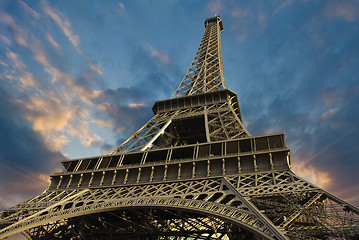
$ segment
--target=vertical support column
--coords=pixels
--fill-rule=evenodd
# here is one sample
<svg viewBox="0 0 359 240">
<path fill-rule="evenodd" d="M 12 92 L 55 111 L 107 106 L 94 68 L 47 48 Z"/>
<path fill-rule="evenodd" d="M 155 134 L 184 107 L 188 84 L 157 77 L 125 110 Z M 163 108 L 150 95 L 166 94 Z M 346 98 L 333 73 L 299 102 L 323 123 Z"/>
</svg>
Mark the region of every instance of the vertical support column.
<svg viewBox="0 0 359 240">
<path fill-rule="evenodd" d="M 100 184 L 98 185 L 102 186 L 103 184 L 104 179 L 105 175 L 105 171 L 103 171 L 102 174 L 100 182 Z"/>
<path fill-rule="evenodd" d="M 114 175 L 112 180 L 111 185 L 114 185 L 116 178 L 117 172 L 118 171 L 114 170 Z"/>
<path fill-rule="evenodd" d="M 238 168 L 238 174 L 242 173 L 241 172 L 241 161 L 239 155 L 237 159 L 238 161 L 237 160 Z"/>
<path fill-rule="evenodd" d="M 274 170 L 273 158 L 272 153 L 269 153 L 269 157 L 270 161 L 271 170 Z M 272 171 L 271 175 L 272 173 L 272 182 L 275 186 L 276 182 L 276 180 L 274 171 Z"/>
<path fill-rule="evenodd" d="M 210 177 L 210 160 L 207 160 L 207 177 Z"/>
<path fill-rule="evenodd" d="M 83 173 L 82 175 L 81 173 L 79 182 L 77 186 L 79 188 L 81 185 L 83 178 Z"/>
<path fill-rule="evenodd" d="M 167 177 L 168 165 L 165 165 L 164 176 L 163 180 L 166 181 L 167 179 Z"/>
<path fill-rule="evenodd" d="M 274 166 L 272 157 L 272 153 L 269 153 L 269 157 L 271 170 L 275 169 L 274 168 Z"/>
<path fill-rule="evenodd" d="M 177 179 L 181 179 L 181 162 L 178 166 L 178 172 Z"/>
<path fill-rule="evenodd" d="M 253 155 L 254 167 L 254 171 L 257 172 L 258 170 L 256 158 L 256 155 Z"/>
<path fill-rule="evenodd" d="M 90 180 L 88 186 L 91 187 L 93 181 L 94 173 L 93 171 L 91 174 Z"/>
<path fill-rule="evenodd" d="M 63 177 L 61 174 L 59 182 L 56 188 L 57 189 L 59 189 L 63 179 Z"/>
<path fill-rule="evenodd" d="M 196 177 L 195 176 L 196 164 L 196 162 L 193 162 L 192 166 L 193 164 L 192 169 L 192 178 Z"/>
<path fill-rule="evenodd" d="M 208 121 L 208 113 L 207 106 L 204 106 L 204 114 L 205 126 L 206 136 L 207 142 L 211 142 L 209 130 Z"/>
<path fill-rule="evenodd" d="M 222 175 L 225 175 L 226 173 L 225 159 L 223 157 L 222 159 Z"/>
<path fill-rule="evenodd" d="M 70 179 L 67 185 L 67 188 L 69 188 L 71 184 L 73 176 L 71 173 L 70 178 Z"/>
<path fill-rule="evenodd" d="M 290 157 L 290 153 L 288 150 L 287 155 L 287 163 L 290 169 L 291 169 L 291 164 Z"/>
<path fill-rule="evenodd" d="M 151 183 L 153 180 L 154 170 L 154 166 L 151 167 L 150 181 Z"/>
<path fill-rule="evenodd" d="M 136 181 L 138 184 L 140 182 L 141 172 L 142 169 L 140 167 L 138 170 L 138 175 Z"/>
<path fill-rule="evenodd" d="M 126 172 L 124 180 L 124 184 L 126 184 L 128 179 L 129 169 L 126 169 Z"/>
</svg>

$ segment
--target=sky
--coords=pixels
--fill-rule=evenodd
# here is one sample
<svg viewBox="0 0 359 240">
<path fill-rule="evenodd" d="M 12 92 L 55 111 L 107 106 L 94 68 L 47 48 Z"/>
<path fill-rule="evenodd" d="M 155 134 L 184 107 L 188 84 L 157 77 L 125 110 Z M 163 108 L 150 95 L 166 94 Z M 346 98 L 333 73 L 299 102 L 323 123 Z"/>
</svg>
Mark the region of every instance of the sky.
<svg viewBox="0 0 359 240">
<path fill-rule="evenodd" d="M 169 99 L 180 83 L 191 63 L 203 35 L 205 19 L 219 14 L 223 20 L 224 30 L 221 36 L 226 87 L 237 93 L 243 119 L 246 127 L 253 136 L 281 132 L 286 133 L 286 144 L 291 150 L 292 168 L 295 173 L 348 202 L 359 206 L 359 28 L 359 1 L 339 0 L 285 0 L 231 1 L 163 0 L 147 1 L 143 0 L 119 1 L 67 0 L 56 1 L 1 0 L 0 5 L 0 211 L 40 194 L 49 185 L 49 174 L 63 170 L 61 160 L 107 154 L 119 145 L 153 116 L 151 109 L 155 101 Z"/>
</svg>

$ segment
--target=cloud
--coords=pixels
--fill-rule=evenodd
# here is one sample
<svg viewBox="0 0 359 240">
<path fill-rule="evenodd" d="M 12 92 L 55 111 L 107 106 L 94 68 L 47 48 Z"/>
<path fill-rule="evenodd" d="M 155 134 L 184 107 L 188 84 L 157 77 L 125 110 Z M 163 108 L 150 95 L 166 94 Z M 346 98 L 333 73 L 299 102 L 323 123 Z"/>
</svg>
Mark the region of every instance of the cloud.
<svg viewBox="0 0 359 240">
<path fill-rule="evenodd" d="M 27 36 L 27 31 L 22 27 L 21 27 L 15 23 L 15 21 L 12 16 L 11 17 L 8 13 L 2 12 L 0 12 L 0 22 L 4 23 L 6 25 L 11 28 L 11 33 L 14 37 L 16 42 L 19 44 L 23 46 L 27 46 L 26 38 Z"/>
<path fill-rule="evenodd" d="M 54 40 L 52 36 L 48 33 L 46 37 L 46 38 L 51 45 L 58 51 L 62 50 L 61 49 L 61 47 L 59 43 Z"/>
<path fill-rule="evenodd" d="M 151 101 L 154 102 L 151 96 L 149 96 L 145 89 L 142 89 L 141 87 L 133 87 L 129 88 L 108 89 L 101 94 L 95 101 L 97 105 L 101 103 L 106 103 L 102 104 L 103 108 L 102 111 L 106 114 L 107 120 L 106 124 L 111 122 L 111 126 L 115 131 L 120 132 L 126 129 L 126 134 L 131 134 L 140 127 L 142 123 L 143 123 L 151 117 L 150 112 L 150 107 L 143 103 Z M 97 120 L 97 123 L 101 124 L 105 122 L 102 122 Z"/>
<path fill-rule="evenodd" d="M 299 160 L 299 162 L 297 158 L 296 164 L 293 167 L 293 171 L 295 172 L 305 179 L 314 184 L 322 188 L 327 189 L 330 184 L 332 184 L 333 179 L 330 176 L 331 174 L 320 169 L 306 164 L 307 161 Z"/>
<path fill-rule="evenodd" d="M 227 7 L 229 13 L 233 20 L 229 29 L 235 33 L 235 38 L 240 41 L 243 41 L 250 37 L 256 36 L 263 32 L 266 28 L 268 23 L 268 16 L 269 16 L 268 12 L 261 7 L 261 5 L 257 5 L 259 6 L 254 9 L 250 7 L 246 6 L 235 6 L 231 8 Z M 252 27 L 254 24 L 256 27 Z"/>
<path fill-rule="evenodd" d="M 209 10 L 210 10 L 213 15 L 219 15 L 221 11 L 222 11 L 224 7 L 223 6 L 223 2 L 220 0 L 210 0 L 212 1 L 208 2 L 207 6 Z"/>
<path fill-rule="evenodd" d="M 33 129 L 36 131 L 43 132 L 44 134 L 48 134 L 52 131 L 59 131 L 63 130 L 71 118 L 73 114 L 77 110 L 72 110 L 72 107 L 66 105 L 63 101 L 52 94 L 47 92 L 47 95 L 42 95 L 41 97 L 36 95 L 28 96 L 24 99 L 19 100 L 19 103 L 23 104 L 24 110 L 24 116 L 28 121 L 33 123 Z"/>
<path fill-rule="evenodd" d="M 91 69 L 95 72 L 100 75 L 104 74 L 103 73 L 99 65 L 91 62 L 90 61 L 89 65 Z"/>
<path fill-rule="evenodd" d="M 55 9 L 50 7 L 47 3 L 44 2 L 43 7 L 43 11 L 54 20 L 57 25 L 58 25 L 65 35 L 75 48 L 76 49 L 80 52 L 79 45 L 79 39 L 78 35 L 75 34 L 71 28 L 71 25 L 69 21 L 59 12 Z"/>
<path fill-rule="evenodd" d="M 0 86 L 0 178 L 0 209 L 6 208 L 27 198 L 31 197 L 35 194 L 45 190 L 49 182 L 48 175 L 59 167 L 59 161 L 66 158 L 58 151 L 54 151 L 45 144 L 42 136 L 31 128 L 27 123 L 23 121 L 21 114 L 21 107 L 14 100 L 14 96 L 8 92 L 9 88 L 5 84 Z"/>
<path fill-rule="evenodd" d="M 142 103 L 143 104 L 136 103 L 132 103 L 128 105 L 130 106 L 128 107 L 133 108 L 138 108 L 143 107 L 146 105 Z"/>
<path fill-rule="evenodd" d="M 327 111 L 325 112 L 320 116 L 324 119 L 329 118 L 335 115 L 339 110 L 339 108 L 331 108 Z"/>
<path fill-rule="evenodd" d="M 328 3 L 325 9 L 325 13 L 329 19 L 337 18 L 341 18 L 347 21 L 351 22 L 357 19 L 358 17 L 359 12 L 358 7 L 359 7 L 357 2 L 355 1 L 331 1 L 333 2 L 328 2 Z"/>
<path fill-rule="evenodd" d="M 72 136 L 75 136 L 79 138 L 82 144 L 88 147 L 92 145 L 93 143 L 102 142 L 102 139 L 96 134 L 92 131 L 88 123 L 89 122 L 87 122 L 83 120 L 78 120 L 74 123 L 70 123 L 67 127 L 68 128 L 67 132 Z"/>
<path fill-rule="evenodd" d="M 25 199 L 29 199 L 35 196 L 33 194 L 39 194 L 45 190 L 49 186 L 50 180 L 48 173 L 41 172 L 27 169 L 21 166 L 13 167 L 12 164 L 5 164 L 0 161 L 1 173 L 2 171 L 2 177 L 0 177 L 1 184 L 0 185 L 0 210 L 6 209 L 12 207 L 12 206 L 21 202 Z M 16 192 L 13 191 L 16 189 Z"/>
<path fill-rule="evenodd" d="M 14 70 L 14 71 L 18 71 L 20 75 L 18 78 L 23 88 L 24 87 L 34 87 L 37 85 L 36 84 L 31 73 L 30 73 L 25 70 L 26 66 L 25 65 L 19 58 L 16 54 L 8 49 L 6 52 L 7 59 L 9 60 L 9 63 Z"/>
<path fill-rule="evenodd" d="M 237 9 L 233 9 L 233 11 L 231 13 L 232 17 L 240 19 L 247 17 L 249 13 L 248 10 L 247 10 L 243 8 L 235 8 Z"/>
<path fill-rule="evenodd" d="M 117 6 L 122 10 L 125 10 L 125 6 L 124 6 L 123 2 L 118 2 Z"/>
<path fill-rule="evenodd" d="M 147 49 L 152 57 L 158 61 L 165 65 L 168 65 L 170 63 L 170 59 L 168 55 L 160 52 L 151 45 L 149 45 L 148 44 Z"/>
<path fill-rule="evenodd" d="M 5 36 L 1 34 L 0 35 L 0 40 L 7 45 L 11 45 L 11 43 L 10 39 Z"/>
<path fill-rule="evenodd" d="M 6 55 L 9 63 L 11 64 L 12 69 L 8 75 L 14 81 L 20 82 L 22 87 L 36 87 L 36 94 L 32 94 L 26 90 L 22 89 L 16 89 L 21 93 L 21 97 L 13 100 L 21 107 L 21 115 L 32 125 L 32 129 L 42 135 L 46 144 L 54 150 L 59 150 L 70 141 L 65 135 L 79 138 L 82 144 L 89 146 L 94 142 L 101 142 L 101 138 L 92 131 L 89 126 L 91 119 L 89 112 L 83 104 L 100 109 L 102 104 L 94 105 L 92 99 L 99 95 L 101 91 L 94 91 L 82 85 L 77 84 L 73 77 L 64 73 L 57 68 L 51 65 L 51 61 L 47 58 L 47 54 L 36 39 L 28 46 L 34 55 L 34 59 L 43 66 L 44 71 L 48 73 L 53 84 L 52 89 L 48 89 L 45 82 L 35 82 L 33 75 L 25 70 L 26 66 L 13 51 L 8 50 Z M 92 66 L 98 71 L 97 65 Z"/>
<path fill-rule="evenodd" d="M 287 7 L 293 4 L 294 2 L 294 0 L 284 0 L 286 1 L 281 1 L 281 4 L 273 10 L 273 15 L 277 14 L 278 13 Z"/>
<path fill-rule="evenodd" d="M 32 16 L 36 18 L 40 17 L 40 14 L 33 9 L 27 4 L 24 1 L 18 0 L 17 1 L 24 9 L 30 13 L 31 13 Z"/>
</svg>

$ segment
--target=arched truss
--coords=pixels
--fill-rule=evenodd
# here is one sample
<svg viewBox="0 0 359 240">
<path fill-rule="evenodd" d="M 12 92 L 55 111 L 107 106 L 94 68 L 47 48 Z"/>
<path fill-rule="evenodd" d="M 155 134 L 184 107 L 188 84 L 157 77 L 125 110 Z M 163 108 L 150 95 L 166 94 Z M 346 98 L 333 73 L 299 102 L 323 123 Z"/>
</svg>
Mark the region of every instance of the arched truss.
<svg viewBox="0 0 359 240">
<path fill-rule="evenodd" d="M 0 230 L 0 239 L 15 233 L 25 231 L 34 239 L 46 239 L 47 233 L 51 236 L 60 236 L 59 239 L 72 239 L 65 236 L 84 236 L 84 233 L 75 232 L 77 228 L 96 234 L 109 228 L 98 228 L 106 223 L 114 224 L 111 217 L 121 216 L 122 222 L 127 222 L 125 229 L 134 229 L 133 222 L 140 223 L 131 217 L 135 212 L 144 217 L 143 221 L 133 233 L 140 233 L 144 229 L 163 229 L 153 233 L 152 239 L 210 239 L 215 232 L 226 239 L 225 231 L 238 234 L 229 239 L 252 239 L 254 235 L 261 239 L 323 239 L 324 236 L 333 239 L 356 239 L 359 235 L 359 209 L 339 199 L 327 192 L 300 178 L 290 171 L 274 172 L 269 171 L 255 174 L 251 173 L 233 176 L 146 184 L 111 187 L 47 191 L 33 199 L 12 209 L 13 213 L 3 217 L 10 225 Z M 204 224 L 208 227 L 195 228 L 199 222 L 215 222 L 222 227 L 215 229 L 211 228 L 211 224 Z M 180 219 L 173 217 L 161 219 L 155 218 L 156 215 L 184 216 Z M 114 238 L 109 237 L 103 239 L 121 239 L 121 236 L 130 236 L 125 232 L 121 232 Z M 145 239 L 134 234 L 134 239 Z M 156 220 L 158 225 L 148 220 Z M 81 239 L 92 239 L 87 236 Z M 194 227 L 188 228 L 191 223 Z M 110 230 L 106 232 L 117 233 Z"/>
<path fill-rule="evenodd" d="M 238 227 L 232 223 L 213 216 L 202 215 L 198 212 L 161 207 L 162 208 L 133 207 L 128 208 L 120 208 L 116 210 L 96 213 L 67 219 L 63 222 L 60 221 L 32 229 L 29 233 L 33 239 L 48 239 L 48 235 L 53 239 L 87 239 L 149 239 L 226 239 L 255 239 L 255 234 L 243 228 Z"/>
<path fill-rule="evenodd" d="M 176 182 L 172 184 L 167 184 L 147 185 L 115 188 L 85 189 L 77 192 L 52 205 L 45 208 L 5 228 L 0 232 L 0 236 L 3 237 L 17 232 L 28 231 L 30 236 L 40 236 L 47 231 L 54 231 L 57 227 L 70 232 L 72 219 L 76 219 L 76 217 L 88 215 L 97 216 L 102 213 L 108 213 L 115 212 L 122 209 L 135 209 L 140 208 L 165 210 L 174 213 L 180 211 L 193 214 L 198 218 L 205 218 L 214 219 L 226 225 L 231 224 L 236 227 L 232 229 L 241 229 L 242 233 L 247 232 L 253 235 L 257 235 L 264 239 L 286 239 L 282 233 L 263 215 L 250 203 L 246 200 L 223 178 L 198 181 Z M 169 189 L 171 192 L 170 196 L 168 193 Z"/>
</svg>

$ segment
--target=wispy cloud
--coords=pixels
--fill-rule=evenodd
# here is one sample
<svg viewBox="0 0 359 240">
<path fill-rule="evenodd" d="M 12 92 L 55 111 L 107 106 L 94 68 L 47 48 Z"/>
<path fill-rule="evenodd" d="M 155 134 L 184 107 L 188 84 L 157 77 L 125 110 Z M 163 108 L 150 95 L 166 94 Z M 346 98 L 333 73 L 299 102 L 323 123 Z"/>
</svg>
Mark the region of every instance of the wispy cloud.
<svg viewBox="0 0 359 240">
<path fill-rule="evenodd" d="M 54 39 L 53 38 L 49 33 L 46 35 L 46 38 L 51 45 L 58 51 L 62 50 L 61 49 L 61 47 L 59 43 Z"/>
<path fill-rule="evenodd" d="M 96 64 L 92 62 L 89 62 L 89 65 L 91 69 L 95 72 L 100 75 L 104 74 L 103 73 L 99 65 L 100 64 Z"/>
<path fill-rule="evenodd" d="M 328 17 L 332 19 L 335 18 L 341 18 L 345 20 L 350 22 L 355 20 L 357 19 L 359 15 L 359 11 L 358 6 L 359 8 L 358 2 L 354 1 L 331 1 L 333 2 L 328 2 L 326 8 L 325 7 L 325 12 Z"/>
<path fill-rule="evenodd" d="M 273 13 L 274 15 L 278 13 L 287 7 L 293 4 L 294 2 L 294 0 L 287 0 L 279 2 L 281 3 L 281 4 L 273 10 Z"/>
<path fill-rule="evenodd" d="M 24 118 L 32 124 L 32 129 L 42 135 L 47 146 L 55 151 L 61 150 L 61 148 L 69 142 L 68 136 L 74 137 L 78 137 L 84 145 L 89 146 L 95 141 L 101 142 L 101 138 L 92 131 L 89 126 L 91 121 L 91 117 L 83 104 L 87 105 L 87 107 L 96 107 L 93 102 L 92 99 L 99 95 L 101 91 L 94 91 L 76 82 L 74 77 L 65 73 L 53 65 L 53 61 L 48 58 L 49 53 L 42 47 L 42 43 L 34 36 L 28 35 L 24 29 L 16 24 L 12 16 L 3 13 L 0 17 L 2 22 L 9 26 L 12 32 L 14 32 L 17 43 L 26 47 L 33 53 L 33 57 L 40 65 L 47 74 L 54 85 L 52 89 L 48 89 L 47 83 L 35 79 L 32 73 L 26 70 L 27 67 L 17 54 L 9 49 L 6 52 L 7 70 L 1 75 L 11 80 L 21 88 L 27 88 L 32 87 L 36 94 L 31 94 L 23 89 L 18 89 L 22 94 L 21 98 L 14 99 L 21 107 L 21 112 Z M 87 57 L 83 57 L 84 61 L 89 64 L 89 71 L 98 74 L 102 74 L 100 67 L 91 61 Z M 46 33 L 46 40 L 56 49 L 60 49 L 60 45 L 55 41 L 49 33 Z M 56 21 L 60 21 L 58 14 L 47 5 L 48 14 L 52 14 Z M 64 28 L 69 26 L 67 20 L 58 23 Z M 64 29 L 64 34 L 70 34 L 70 29 Z M 98 110 L 102 106 L 99 103 Z M 63 91 L 58 91 L 59 87 Z"/>
<path fill-rule="evenodd" d="M 210 10 L 213 15 L 219 15 L 223 9 L 224 8 L 223 6 L 223 2 L 220 0 L 210 0 L 212 1 L 208 2 L 207 6 L 209 10 Z"/>
<path fill-rule="evenodd" d="M 125 6 L 124 6 L 123 2 L 118 2 L 117 6 L 122 10 L 125 10 Z"/>
<path fill-rule="evenodd" d="M 1 34 L 0 35 L 0 41 L 1 41 L 7 45 L 11 45 L 11 42 L 9 38 Z"/>
<path fill-rule="evenodd" d="M 17 0 L 17 1 L 22 7 L 36 18 L 40 17 L 40 14 L 30 7 L 28 4 L 21 0 Z"/>
<path fill-rule="evenodd" d="M 43 6 L 43 10 L 47 15 L 51 17 L 60 28 L 68 39 L 76 49 L 80 52 L 81 52 L 79 48 L 79 36 L 74 33 L 71 27 L 69 20 L 54 8 L 50 7 L 50 5 L 45 2 L 44 2 Z"/>
<path fill-rule="evenodd" d="M 18 79 L 23 87 L 28 87 L 28 86 L 32 87 L 36 86 L 36 84 L 33 77 L 31 73 L 30 73 L 25 70 L 26 66 L 25 65 L 19 58 L 16 54 L 8 49 L 6 52 L 6 55 L 8 59 L 10 64 L 11 64 L 13 69 L 19 72 L 19 76 Z"/>
<path fill-rule="evenodd" d="M 70 123 L 68 126 L 68 133 L 72 136 L 78 137 L 83 145 L 84 145 L 88 147 L 95 143 L 103 142 L 102 141 L 102 140 L 98 135 L 94 133 L 90 126 L 88 122 L 83 120 L 79 120 L 74 123 Z"/>
<path fill-rule="evenodd" d="M 97 125 L 101 127 L 108 128 L 112 129 L 113 127 L 113 122 L 110 120 L 94 119 L 93 122 L 97 124 Z"/>
<path fill-rule="evenodd" d="M 27 43 L 25 39 L 27 38 L 27 31 L 22 27 L 17 24 L 16 23 L 12 16 L 11 17 L 8 13 L 2 12 L 0 14 L 0 22 L 1 22 L 10 27 L 11 27 L 12 33 L 14 35 L 15 41 L 19 44 L 26 47 Z"/>
<path fill-rule="evenodd" d="M 153 58 L 165 65 L 168 65 L 170 63 L 170 59 L 168 55 L 164 53 L 163 53 L 158 50 L 153 46 L 149 44 L 147 45 L 147 49 Z"/>
</svg>

